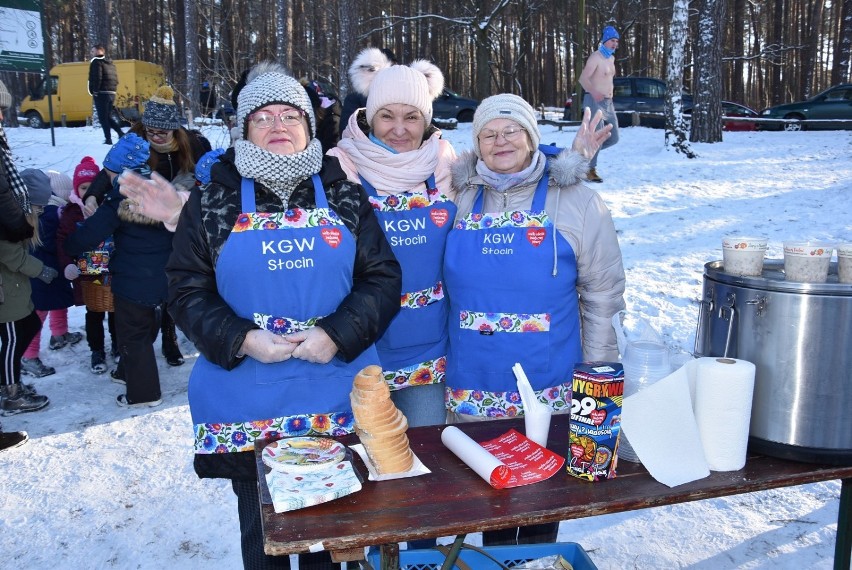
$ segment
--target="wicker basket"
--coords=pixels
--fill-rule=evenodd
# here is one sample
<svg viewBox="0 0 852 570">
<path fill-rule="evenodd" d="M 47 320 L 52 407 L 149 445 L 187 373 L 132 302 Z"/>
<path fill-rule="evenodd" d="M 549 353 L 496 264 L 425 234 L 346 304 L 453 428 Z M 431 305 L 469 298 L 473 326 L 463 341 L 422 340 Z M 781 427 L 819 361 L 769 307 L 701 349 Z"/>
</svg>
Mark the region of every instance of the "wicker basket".
<svg viewBox="0 0 852 570">
<path fill-rule="evenodd" d="M 85 305 L 90 311 L 101 312 L 114 312 L 113 296 L 110 284 L 102 284 L 91 281 L 82 281 L 82 294 Z"/>
</svg>

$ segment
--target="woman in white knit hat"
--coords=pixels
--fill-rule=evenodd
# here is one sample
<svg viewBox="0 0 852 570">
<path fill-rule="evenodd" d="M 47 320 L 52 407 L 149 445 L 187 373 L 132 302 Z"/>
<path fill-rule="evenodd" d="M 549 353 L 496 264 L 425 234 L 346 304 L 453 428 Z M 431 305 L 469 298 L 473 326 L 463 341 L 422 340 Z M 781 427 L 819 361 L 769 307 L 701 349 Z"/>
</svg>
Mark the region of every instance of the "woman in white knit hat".
<svg viewBox="0 0 852 570">
<path fill-rule="evenodd" d="M 237 119 L 244 136 L 211 167 L 210 180 L 201 191 L 194 190 L 180 215 L 167 272 L 170 284 L 169 304 L 176 321 L 201 352 L 191 372 L 188 392 L 195 437 L 195 470 L 199 477 L 231 479 L 239 512 L 243 560 L 246 568 L 289 568 L 289 557 L 264 555 L 254 445 L 260 438 L 299 435 L 341 436 L 355 429 L 349 396 L 354 376 L 364 367 L 379 361 L 374 342 L 399 310 L 401 272 L 361 186 L 347 180 L 336 159 L 323 156 L 312 105 L 302 85 L 276 64 L 262 62 L 251 71 L 238 97 Z M 327 552 L 300 555 L 299 568 L 332 568 Z M 137 206 L 146 212 L 152 201 L 142 193 Z"/>
<path fill-rule="evenodd" d="M 577 152 L 539 146 L 540 138 L 535 112 L 529 104 L 517 95 L 503 94 L 484 99 L 475 113 L 473 124 L 473 152 L 464 153 L 455 164 L 453 178 L 458 212 L 447 242 L 444 274 L 450 297 L 450 341 L 446 379 L 450 421 L 460 422 L 524 415 L 512 367 L 520 362 L 540 400 L 557 413 L 571 410 L 573 365 L 584 360 L 617 361 L 618 354 L 611 317 L 625 306 L 623 296 L 625 281 L 622 259 L 611 214 L 599 195 L 582 184 L 590 159 L 607 135 L 607 127 L 595 133 L 599 113 L 590 124 L 588 108 L 574 146 Z M 485 544 L 555 541 L 558 523 L 483 533 Z"/>
<path fill-rule="evenodd" d="M 395 404 L 406 416 L 410 426 L 443 424 L 446 416 L 443 379 L 446 366 L 447 332 L 447 303 L 444 294 L 442 271 L 444 246 L 455 212 L 452 196 L 450 163 L 457 157 L 451 145 L 442 139 L 440 131 L 431 124 L 433 99 L 443 91 L 444 79 L 440 70 L 428 61 L 418 60 L 409 65 L 395 65 L 378 48 L 367 48 L 358 55 L 349 71 L 355 89 L 366 96 L 366 106 L 352 114 L 337 146 L 327 153 L 338 158 L 350 181 L 361 183 L 367 191 L 383 229 L 403 269 L 403 292 L 400 311 L 377 344 L 381 364 Z"/>
</svg>

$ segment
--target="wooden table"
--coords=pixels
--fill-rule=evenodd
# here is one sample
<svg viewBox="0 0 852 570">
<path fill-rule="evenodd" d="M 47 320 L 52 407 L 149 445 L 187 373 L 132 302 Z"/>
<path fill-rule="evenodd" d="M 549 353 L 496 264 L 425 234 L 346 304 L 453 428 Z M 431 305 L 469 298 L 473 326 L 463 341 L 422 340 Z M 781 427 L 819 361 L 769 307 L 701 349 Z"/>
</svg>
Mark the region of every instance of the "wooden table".
<svg viewBox="0 0 852 570">
<path fill-rule="evenodd" d="M 338 561 L 361 560 L 365 546 L 382 545 L 383 554 L 398 562 L 397 542 L 455 535 L 620 512 L 823 481 L 841 479 L 842 484 L 835 555 L 835 570 L 849 570 L 852 547 L 852 466 L 834 466 L 804 463 L 750 454 L 744 469 L 733 472 L 712 472 L 708 478 L 671 488 L 654 480 L 642 466 L 622 461 L 616 479 L 592 483 L 575 478 L 562 471 L 544 482 L 512 489 L 495 490 L 480 478 L 440 442 L 442 425 L 410 429 L 408 433 L 414 452 L 433 473 L 424 476 L 380 482 L 367 481 L 367 470 L 355 453 L 355 464 L 366 480 L 361 491 L 331 502 L 288 513 L 276 514 L 271 504 L 261 504 L 266 554 L 281 555 L 305 552 L 320 544 Z M 512 419 L 464 424 L 457 426 L 478 442 L 492 439 L 514 427 L 523 433 L 523 419 Z M 568 415 L 554 416 L 547 447 L 565 457 L 568 450 Z M 359 442 L 354 435 L 340 439 L 349 445 Z M 263 480 L 260 495 L 268 494 Z M 261 442 L 256 451 L 257 458 L 265 442 Z"/>
</svg>

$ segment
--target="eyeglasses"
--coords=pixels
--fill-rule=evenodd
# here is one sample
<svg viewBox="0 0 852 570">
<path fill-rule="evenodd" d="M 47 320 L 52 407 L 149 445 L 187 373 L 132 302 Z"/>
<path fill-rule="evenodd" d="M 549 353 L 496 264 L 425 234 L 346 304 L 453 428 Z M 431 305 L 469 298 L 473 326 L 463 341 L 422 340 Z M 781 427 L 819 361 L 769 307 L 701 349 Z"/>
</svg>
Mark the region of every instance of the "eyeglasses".
<svg viewBox="0 0 852 570">
<path fill-rule="evenodd" d="M 280 121 L 283 126 L 290 127 L 300 125 L 305 114 L 303 111 L 293 110 L 290 110 L 277 114 L 266 111 L 255 112 L 247 117 L 255 127 L 259 129 L 268 129 L 274 126 L 276 118 Z"/>
<path fill-rule="evenodd" d="M 519 138 L 520 135 L 527 131 L 519 126 L 509 126 L 500 131 L 496 131 L 488 129 L 481 131 L 478 137 L 480 144 L 490 145 L 496 143 L 498 137 L 501 136 L 507 141 L 513 141 Z"/>
<path fill-rule="evenodd" d="M 148 137 L 161 138 L 166 138 L 173 132 L 168 130 L 160 130 L 145 128 L 145 132 Z"/>
</svg>

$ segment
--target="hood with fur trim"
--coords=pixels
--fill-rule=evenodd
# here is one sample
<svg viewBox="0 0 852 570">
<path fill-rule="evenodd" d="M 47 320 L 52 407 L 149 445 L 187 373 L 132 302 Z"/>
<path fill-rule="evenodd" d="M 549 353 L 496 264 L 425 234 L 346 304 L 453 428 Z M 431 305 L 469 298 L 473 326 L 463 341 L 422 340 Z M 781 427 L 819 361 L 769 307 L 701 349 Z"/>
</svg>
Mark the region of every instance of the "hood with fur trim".
<svg viewBox="0 0 852 570">
<path fill-rule="evenodd" d="M 580 154 L 569 149 L 564 149 L 556 157 L 549 160 L 551 183 L 564 187 L 568 187 L 583 183 L 586 179 L 589 161 Z M 476 164 L 479 159 L 473 151 L 465 151 L 452 166 L 452 174 L 453 188 L 459 193 L 463 192 L 480 183 L 481 179 L 476 171 Z"/>
<path fill-rule="evenodd" d="M 125 199 L 119 205 L 117 212 L 119 219 L 125 222 L 143 225 L 155 226 L 163 223 L 136 212 L 130 210 L 129 207 L 130 206 L 129 201 Z"/>
</svg>

